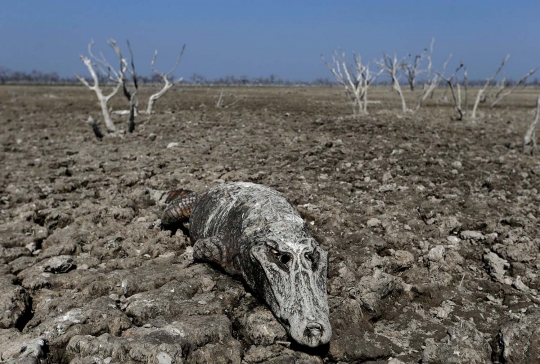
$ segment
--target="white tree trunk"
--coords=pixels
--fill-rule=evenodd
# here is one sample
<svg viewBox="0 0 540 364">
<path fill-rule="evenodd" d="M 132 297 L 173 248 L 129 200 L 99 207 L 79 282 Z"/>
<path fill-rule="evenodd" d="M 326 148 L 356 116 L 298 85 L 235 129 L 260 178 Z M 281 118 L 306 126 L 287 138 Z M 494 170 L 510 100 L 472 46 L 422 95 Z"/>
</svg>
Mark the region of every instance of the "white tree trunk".
<svg viewBox="0 0 540 364">
<path fill-rule="evenodd" d="M 172 69 L 167 73 L 158 72 L 154 66 L 158 53 L 157 49 L 155 52 L 151 64 L 151 68 L 154 73 L 160 76 L 163 80 L 165 84 L 163 88 L 158 92 L 150 96 L 149 99 L 147 109 L 147 114 L 151 116 L 155 102 L 162 96 L 174 85 L 182 81 L 182 78 L 179 78 L 177 81 L 171 82 L 169 78 L 175 70 L 180 62 L 182 56 L 185 49 L 185 45 L 184 45 L 176 62 Z"/>
<path fill-rule="evenodd" d="M 108 99 L 98 94 L 98 96 L 102 113 L 104 118 L 104 122 L 106 127 L 108 131 L 112 133 L 116 132 L 116 128 L 110 116 L 108 109 Z"/>
<path fill-rule="evenodd" d="M 535 131 L 536 127 L 540 120 L 540 95 L 537 100 L 537 106 L 536 111 L 535 118 L 529 127 L 523 139 L 523 153 L 528 154 L 534 154 L 536 151 L 536 140 Z"/>
<path fill-rule="evenodd" d="M 476 112 L 482 96 L 487 88 L 490 84 L 492 80 L 496 77 L 510 57 L 510 55 L 507 55 L 503 61 L 501 63 L 499 67 L 496 71 L 494 75 L 486 80 L 486 83 L 483 88 L 478 91 L 477 97 L 475 101 L 471 115 L 471 119 L 474 120 L 476 119 Z"/>
</svg>

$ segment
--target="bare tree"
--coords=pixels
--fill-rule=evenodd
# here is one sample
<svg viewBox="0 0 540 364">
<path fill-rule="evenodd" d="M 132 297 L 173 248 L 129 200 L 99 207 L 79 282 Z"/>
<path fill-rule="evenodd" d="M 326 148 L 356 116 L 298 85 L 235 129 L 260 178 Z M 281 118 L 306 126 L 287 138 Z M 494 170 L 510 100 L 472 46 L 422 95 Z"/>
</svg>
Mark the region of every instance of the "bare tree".
<svg viewBox="0 0 540 364">
<path fill-rule="evenodd" d="M 387 73 L 391 77 L 392 83 L 392 88 L 397 92 L 400 97 L 403 111 L 408 111 L 406 104 L 405 99 L 400 86 L 398 73 L 403 68 L 400 66 L 403 62 L 399 62 L 395 53 L 393 57 L 391 57 L 385 53 L 383 53 L 383 58 L 376 62 L 380 69 Z"/>
<path fill-rule="evenodd" d="M 426 81 L 424 84 L 421 95 L 418 102 L 416 106 L 416 110 L 420 109 L 424 102 L 435 90 L 438 86 L 440 82 L 441 78 L 436 72 L 432 74 L 432 61 L 433 47 L 435 39 L 434 37 L 430 45 L 430 50 L 426 57 L 428 62 L 426 73 Z M 443 63 L 442 74 L 444 74 L 447 66 L 449 62 L 452 57 L 451 53 L 448 58 L 444 64 Z"/>
<path fill-rule="evenodd" d="M 170 80 L 171 75 L 176 69 L 181 60 L 183 54 L 185 49 L 185 44 L 181 51 L 176 63 L 172 69 L 167 73 L 162 73 L 157 71 L 154 67 L 155 61 L 159 52 L 156 50 L 153 58 L 151 64 L 152 71 L 158 76 L 160 76 L 165 84 L 162 89 L 158 92 L 150 96 L 148 103 L 147 112 L 148 115 L 151 115 L 155 102 L 169 90 L 173 86 L 178 83 L 182 81 L 183 78 L 180 78 L 174 82 Z"/>
<path fill-rule="evenodd" d="M 94 43 L 93 39 L 88 46 L 89 57 L 81 55 L 80 58 L 87 67 L 91 75 L 94 82 L 92 86 L 83 78 L 77 74 L 74 76 L 84 85 L 95 92 L 99 101 L 107 130 L 112 133 L 116 132 L 116 128 L 110 116 L 108 109 L 108 102 L 119 90 L 123 85 L 123 78 L 122 74 L 125 72 L 127 65 L 122 63 L 118 72 L 112 66 L 105 58 L 101 52 L 99 58 L 92 53 L 92 46 Z M 104 95 L 99 83 L 99 78 L 94 68 L 95 66 L 102 74 L 107 76 L 109 80 L 113 81 L 116 84 L 110 94 Z M 111 47 L 117 43 L 111 38 L 108 42 Z"/>
<path fill-rule="evenodd" d="M 538 69 L 539 68 L 536 68 L 531 70 L 516 83 L 515 84 L 511 89 L 505 92 L 503 92 L 507 85 L 507 83 L 503 81 L 500 86 L 498 91 L 495 95 L 495 99 L 491 104 L 489 108 L 490 112 L 490 114 L 492 110 L 497 103 L 498 103 L 505 97 L 512 93 L 515 89 L 523 84 L 527 79 L 529 77 L 535 73 Z"/>
<path fill-rule="evenodd" d="M 464 63 L 462 61 L 452 75 L 448 78 L 439 72 L 436 73 L 447 83 L 449 87 L 454 101 L 455 107 L 458 113 L 458 120 L 463 120 L 464 113 L 461 107 L 461 95 L 458 81 L 457 84 L 458 89 L 457 96 L 454 87 L 454 79 L 459 71 L 464 67 Z"/>
<path fill-rule="evenodd" d="M 419 67 L 424 57 L 423 53 L 422 55 L 416 55 L 412 63 L 403 62 L 402 67 L 404 71 L 405 76 L 409 84 L 410 91 L 414 91 L 416 79 L 419 74 L 423 73 L 423 70 L 420 70 Z"/>
<path fill-rule="evenodd" d="M 216 109 L 217 108 L 230 108 L 237 104 L 240 100 L 240 98 L 235 95 L 236 94 L 231 93 L 227 95 L 224 95 L 223 89 L 222 89 L 215 104 Z M 231 101 L 227 103 L 226 102 L 225 100 L 228 95 L 231 99 Z"/>
<path fill-rule="evenodd" d="M 131 68 L 127 66 L 127 70 L 130 74 L 133 82 L 133 91 L 130 91 L 127 86 L 128 84 L 126 80 L 125 73 L 122 74 L 123 80 L 123 92 L 128 101 L 130 106 L 129 113 L 129 117 L 127 127 L 127 131 L 131 133 L 135 128 L 135 119 L 138 114 L 138 80 L 137 75 L 135 69 L 134 58 L 131 46 L 128 39 L 127 43 L 130 54 L 130 62 Z M 115 45 L 115 49 L 122 65 L 124 63 L 128 64 L 123 56 L 119 48 Z"/>
<path fill-rule="evenodd" d="M 472 112 L 471 117 L 474 121 L 476 118 L 476 113 L 478 105 L 479 104 L 482 97 L 487 88 L 491 83 L 494 78 L 498 75 L 510 57 L 510 55 L 507 55 L 501 63 L 500 65 L 492 77 L 488 78 L 483 88 L 478 91 L 477 97 L 474 104 Z"/>
<path fill-rule="evenodd" d="M 401 66 L 403 69 L 408 82 L 410 90 L 414 91 L 415 87 L 416 79 L 419 75 L 423 73 L 427 73 L 428 80 L 430 77 L 429 73 L 431 69 L 431 58 L 433 50 L 433 46 L 436 38 L 432 38 L 431 45 L 430 43 L 429 53 L 426 52 L 429 50 L 425 49 L 420 55 L 416 55 L 412 63 L 410 63 L 403 61 Z M 424 58 L 428 58 L 428 68 L 424 70 L 420 70 L 420 66 Z"/>
<path fill-rule="evenodd" d="M 536 127 L 540 120 L 540 94 L 537 100 L 537 102 L 535 118 L 529 127 L 523 139 L 523 150 L 522 148 L 523 153 L 533 155 L 536 151 L 536 138 L 535 131 Z"/>
<path fill-rule="evenodd" d="M 382 70 L 375 74 L 370 71 L 369 63 L 363 64 L 360 55 L 353 53 L 354 64 L 348 62 L 345 52 L 339 53 L 334 50 L 332 58 L 332 64 L 329 64 L 322 56 L 322 60 L 332 73 L 339 84 L 345 88 L 346 95 L 352 102 L 354 114 L 367 114 L 368 94 L 368 88 L 382 72 Z"/>
</svg>

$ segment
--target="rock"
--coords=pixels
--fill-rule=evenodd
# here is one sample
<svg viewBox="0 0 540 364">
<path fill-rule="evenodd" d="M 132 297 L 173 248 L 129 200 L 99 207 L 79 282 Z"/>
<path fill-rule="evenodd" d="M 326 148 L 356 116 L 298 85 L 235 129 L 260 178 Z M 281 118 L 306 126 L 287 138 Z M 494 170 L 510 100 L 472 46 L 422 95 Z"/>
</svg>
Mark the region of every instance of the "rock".
<svg viewBox="0 0 540 364">
<path fill-rule="evenodd" d="M 425 340 L 422 358 L 422 364 L 456 364 L 460 363 L 467 364 L 483 364 L 491 362 L 491 348 L 488 342 L 484 339 L 484 335 L 478 331 L 473 323 L 468 321 L 461 321 L 448 329 L 448 333 L 446 337 L 437 342 L 432 337 Z"/>
<path fill-rule="evenodd" d="M 43 268 L 44 272 L 49 272 L 55 274 L 65 273 L 74 268 L 75 268 L 72 257 L 67 255 L 62 255 L 60 256 L 53 257 L 49 259 L 43 264 Z"/>
<path fill-rule="evenodd" d="M 240 364 L 242 361 L 242 346 L 237 340 L 231 340 L 228 342 L 222 343 L 208 344 L 194 351 L 189 358 L 189 363 L 198 364 L 214 363 L 219 364 Z"/>
<path fill-rule="evenodd" d="M 512 244 L 508 245 L 506 249 L 506 255 L 509 260 L 513 262 L 522 262 L 526 263 L 536 259 L 537 255 L 538 247 L 538 243 L 535 243 L 529 240 L 529 241 Z"/>
<path fill-rule="evenodd" d="M 285 330 L 282 325 L 278 322 L 270 311 L 264 307 L 260 306 L 247 313 L 243 318 L 241 331 L 248 343 L 256 345 L 260 345 L 267 346 L 272 344 L 277 340 L 282 341 L 287 340 L 287 335 Z"/>
<path fill-rule="evenodd" d="M 386 337 L 362 330 L 364 332 L 355 332 L 351 331 L 344 331 L 348 334 L 331 339 L 330 344 L 329 357 L 334 360 L 330 362 L 340 361 L 352 363 L 375 362 L 381 358 L 393 356 L 399 348 L 395 345 Z M 352 330 L 353 325 L 350 325 Z"/>
<path fill-rule="evenodd" d="M 428 258 L 430 262 L 439 262 L 443 260 L 444 258 L 445 251 L 445 247 L 441 245 L 437 245 L 437 246 L 431 249 L 428 254 Z"/>
<path fill-rule="evenodd" d="M 275 350 L 271 350 L 271 347 L 258 346 L 252 345 L 246 352 L 244 356 L 244 360 L 248 363 L 259 363 L 272 357 L 276 355 Z"/>
<path fill-rule="evenodd" d="M 109 357 L 112 362 L 122 363 L 131 361 L 150 363 L 185 363 L 184 358 L 189 363 L 228 363 L 241 364 L 241 344 L 232 338 L 230 321 L 224 316 L 187 316 L 182 322 L 176 321 L 169 324 L 162 324 L 156 321 L 157 326 L 147 325 L 147 327 L 134 327 L 124 332 L 121 337 L 116 337 L 109 334 L 104 334 L 97 337 L 86 335 L 76 335 L 71 338 L 66 349 L 67 355 L 70 359 L 77 358 L 83 359 L 89 357 L 104 360 Z"/>
<path fill-rule="evenodd" d="M 372 218 L 367 221 L 367 225 L 370 227 L 376 227 L 381 225 L 382 224 L 380 220 L 376 218 Z"/>
<path fill-rule="evenodd" d="M 462 168 L 462 163 L 459 161 L 454 161 L 452 164 L 453 167 L 458 169 Z"/>
<path fill-rule="evenodd" d="M 30 297 L 24 288 L 20 286 L 11 283 L 15 279 L 9 279 L 10 276 L 0 276 L 0 329 L 7 329 L 15 327 L 20 321 L 26 313 L 30 311 Z"/>
<path fill-rule="evenodd" d="M 414 258 L 413 254 L 407 251 L 401 250 L 399 250 L 394 252 L 393 261 L 394 266 L 399 270 L 404 270 L 410 268 L 414 263 Z"/>
<path fill-rule="evenodd" d="M 177 142 L 170 142 L 166 147 L 167 149 L 171 149 L 179 146 L 181 144 Z"/>
<path fill-rule="evenodd" d="M 477 231 L 473 231 L 465 230 L 466 231 L 462 231 L 460 234 L 463 240 L 464 239 L 476 240 L 480 241 L 485 239 L 484 235 L 481 233 Z"/>
<path fill-rule="evenodd" d="M 530 288 L 522 282 L 521 277 L 519 276 L 517 276 L 512 285 L 514 287 L 520 291 L 525 292 L 529 292 L 530 290 Z"/>
<path fill-rule="evenodd" d="M 33 335 L 21 334 L 17 329 L 11 328 L 12 329 L 4 330 L 0 329 L 0 362 L 14 363 L 37 364 L 41 363 L 41 359 L 45 359 L 46 343 L 42 337 L 33 337 Z"/>
<path fill-rule="evenodd" d="M 506 271 L 511 265 L 505 260 L 499 257 L 495 252 L 489 252 L 484 255 L 484 261 L 488 264 L 489 270 L 490 275 L 497 281 L 501 283 L 506 284 L 504 277 Z"/>
<path fill-rule="evenodd" d="M 391 173 L 390 172 L 386 172 L 385 174 L 384 172 L 382 179 L 383 183 L 385 183 L 393 179 L 393 177 Z"/>
<path fill-rule="evenodd" d="M 532 363 L 536 363 L 540 357 L 540 309 L 536 308 L 528 308 L 526 314 L 515 322 L 510 322 L 502 325 L 499 331 L 497 343 L 498 345 L 497 352 L 502 362 L 510 364 Z"/>
<path fill-rule="evenodd" d="M 459 230 L 460 229 L 462 225 L 455 216 L 451 216 L 447 217 L 443 217 L 439 219 L 439 230 L 442 236 L 447 235 Z"/>
<path fill-rule="evenodd" d="M 395 290 L 396 286 L 396 277 L 376 269 L 372 276 L 363 276 L 358 283 L 354 290 L 349 293 L 359 300 L 366 309 L 373 312 L 377 315 L 380 315 L 381 311 L 380 310 L 381 300 Z"/>
<path fill-rule="evenodd" d="M 462 240 L 460 239 L 456 236 L 450 235 L 452 236 L 447 236 L 446 239 L 449 243 L 456 245 Z"/>
<path fill-rule="evenodd" d="M 398 186 L 394 183 L 390 184 L 385 184 L 380 186 L 378 191 L 383 193 L 386 192 L 390 192 L 394 191 L 397 187 Z"/>
<path fill-rule="evenodd" d="M 140 329 L 149 336 L 140 338 L 130 338 L 116 337 L 107 333 L 96 337 L 89 335 L 74 335 L 66 346 L 66 355 L 71 363 L 140 363 L 140 362 L 157 364 L 174 363 L 185 363 L 182 353 L 182 346 L 173 341 L 181 336 L 177 333 L 166 331 L 162 331 L 154 328 L 153 330 Z M 162 342 L 160 344 L 159 335 L 161 335 Z"/>
</svg>

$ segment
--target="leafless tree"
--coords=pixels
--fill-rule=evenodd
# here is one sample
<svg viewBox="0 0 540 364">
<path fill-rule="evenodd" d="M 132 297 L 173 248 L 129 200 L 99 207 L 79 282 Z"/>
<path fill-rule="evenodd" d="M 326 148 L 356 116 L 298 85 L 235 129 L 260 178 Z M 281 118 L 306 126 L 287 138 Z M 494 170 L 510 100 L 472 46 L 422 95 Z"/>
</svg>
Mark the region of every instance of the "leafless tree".
<svg viewBox="0 0 540 364">
<path fill-rule="evenodd" d="M 240 100 L 240 98 L 235 95 L 236 94 L 230 93 L 229 95 L 225 95 L 224 94 L 223 90 L 220 90 L 220 93 L 216 102 L 215 105 L 216 108 L 230 108 L 237 104 Z M 227 96 L 232 100 L 228 103 L 227 104 L 225 100 Z"/>
<path fill-rule="evenodd" d="M 130 73 L 133 83 L 133 89 L 131 92 L 128 87 L 128 83 L 125 76 L 125 73 L 122 74 L 123 78 L 123 92 L 129 103 L 130 107 L 129 112 L 129 116 L 127 128 L 127 132 L 133 132 L 135 128 L 135 119 L 138 114 L 138 80 L 137 75 L 135 70 L 135 66 L 133 52 L 129 41 L 128 39 L 127 43 L 130 54 L 130 63 L 131 67 L 127 67 L 127 71 Z M 121 63 L 127 63 L 120 50 L 115 43 L 115 50 L 119 58 Z"/>
<path fill-rule="evenodd" d="M 488 86 L 490 85 L 492 81 L 500 72 L 510 57 L 510 55 L 507 55 L 501 63 L 500 65 L 492 77 L 488 78 L 483 88 L 479 90 L 472 110 L 471 117 L 474 121 L 476 118 L 476 112 L 481 99 Z"/>
<path fill-rule="evenodd" d="M 430 46 L 430 50 L 426 57 L 428 62 L 426 73 L 426 81 L 423 88 L 418 102 L 416 106 L 416 110 L 420 109 L 424 102 L 435 90 L 438 86 L 440 82 L 441 78 L 436 72 L 432 74 L 432 61 L 433 47 L 435 39 L 433 38 Z M 444 74 L 447 66 L 449 62 L 452 57 L 452 54 L 450 54 L 447 60 L 443 65 L 442 72 L 440 73 Z"/>
<path fill-rule="evenodd" d="M 422 53 L 421 55 L 416 55 L 412 63 L 404 62 L 402 63 L 402 67 L 404 71 L 405 76 L 408 82 L 410 90 L 414 91 L 416 79 L 418 75 L 420 75 L 424 71 L 419 69 L 420 64 L 424 57 Z"/>
<path fill-rule="evenodd" d="M 155 52 L 151 64 L 152 71 L 158 76 L 159 75 L 165 84 L 162 89 L 158 92 L 150 96 L 148 103 L 146 114 L 151 115 L 155 102 L 169 90 L 173 86 L 178 83 L 182 81 L 183 78 L 179 78 L 179 79 L 175 81 L 171 81 L 170 77 L 171 77 L 173 72 L 175 71 L 178 66 L 180 62 L 185 49 L 185 45 L 184 45 L 174 66 L 169 72 L 166 73 L 158 72 L 154 66 L 158 53 L 157 49 Z"/>
<path fill-rule="evenodd" d="M 347 59 L 345 52 L 338 53 L 337 51 L 333 51 L 332 64 L 329 64 L 322 56 L 322 60 L 332 73 L 339 84 L 345 88 L 346 95 L 352 101 L 353 107 L 353 114 L 367 115 L 368 93 L 368 88 L 382 72 L 374 73 L 370 71 L 369 63 L 363 64 L 360 55 L 353 53 L 354 64 L 351 64 Z"/>
<path fill-rule="evenodd" d="M 498 103 L 505 97 L 512 93 L 516 88 L 520 86 L 532 75 L 539 69 L 535 68 L 531 70 L 525 75 L 516 83 L 514 85 L 511 89 L 506 91 L 507 92 L 502 92 L 506 89 L 507 83 L 503 80 L 504 81 L 500 84 L 499 89 L 495 95 L 495 99 L 491 104 L 489 108 L 490 112 L 490 113 L 497 103 Z"/>
<path fill-rule="evenodd" d="M 391 57 L 385 53 L 383 53 L 383 58 L 376 62 L 380 69 L 387 73 L 390 77 L 392 81 L 392 88 L 397 92 L 400 97 L 403 111 L 408 111 L 403 93 L 402 92 L 399 82 L 399 77 L 398 73 L 403 68 L 400 66 L 403 62 L 399 62 L 395 53 L 393 57 Z"/>
<path fill-rule="evenodd" d="M 411 63 L 403 61 L 401 67 L 403 68 L 405 76 L 408 82 L 410 90 L 414 92 L 417 77 L 422 73 L 426 73 L 428 79 L 430 78 L 431 62 L 431 58 L 433 50 L 433 46 L 436 38 L 432 38 L 429 50 L 425 49 L 420 55 L 416 55 Z M 428 60 L 428 67 L 424 70 L 420 69 L 421 62 L 427 58 Z"/>
<path fill-rule="evenodd" d="M 106 59 L 101 52 L 99 58 L 92 53 L 92 48 L 94 41 L 92 40 L 88 46 L 89 57 L 81 55 L 80 58 L 87 67 L 91 75 L 94 82 L 92 86 L 83 78 L 77 74 L 74 76 L 84 85 L 95 92 L 99 101 L 107 130 L 112 133 L 116 132 L 116 128 L 110 116 L 108 109 L 108 102 L 119 90 L 123 85 L 123 78 L 122 74 L 125 73 L 127 65 L 122 63 L 118 72 Z M 96 67 L 102 74 L 107 76 L 115 85 L 112 91 L 108 95 L 104 95 L 99 83 L 99 77 L 94 67 Z M 108 42 L 111 47 L 116 43 L 111 38 Z"/>
<path fill-rule="evenodd" d="M 535 118 L 529 127 L 523 139 L 523 150 L 522 148 L 523 153 L 532 155 L 536 153 L 536 138 L 535 131 L 536 127 L 540 120 L 540 94 L 537 100 L 537 102 Z"/>
<path fill-rule="evenodd" d="M 454 88 L 454 79 L 459 71 L 463 68 L 465 63 L 461 62 L 454 72 L 449 78 L 438 72 L 437 73 L 448 85 L 450 89 L 453 99 L 455 107 L 458 113 L 458 117 L 457 120 L 463 120 L 464 114 L 461 105 L 461 96 L 459 84 L 460 83 L 456 82 L 458 90 L 456 95 L 456 91 Z"/>
</svg>

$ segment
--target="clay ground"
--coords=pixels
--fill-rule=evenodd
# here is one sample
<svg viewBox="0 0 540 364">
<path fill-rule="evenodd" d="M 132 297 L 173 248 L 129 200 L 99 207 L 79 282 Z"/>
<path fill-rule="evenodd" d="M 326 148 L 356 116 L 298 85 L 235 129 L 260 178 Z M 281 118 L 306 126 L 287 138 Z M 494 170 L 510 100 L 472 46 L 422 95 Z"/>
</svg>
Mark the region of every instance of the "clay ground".
<svg viewBox="0 0 540 364">
<path fill-rule="evenodd" d="M 490 120 L 486 120 L 483 103 L 480 122 L 455 121 L 452 105 L 436 102 L 442 91 L 416 114 L 400 112 L 398 99 L 386 89 L 373 89 L 370 99 L 383 101 L 369 106 L 370 115 L 353 119 L 339 88 L 225 88 L 225 104 L 240 99 L 231 109 L 214 107 L 221 88 L 177 87 L 156 103 L 156 115 L 138 117 L 136 133 L 97 140 L 84 122 L 90 114 L 101 120 L 95 94 L 82 87 L 28 87 L 0 86 L 1 163 L 0 192 L 0 361 L 35 363 L 429 363 L 540 363 L 540 277 L 537 272 L 540 265 L 540 158 L 520 154 L 522 136 L 533 118 L 537 90 L 524 90 L 502 102 Z M 193 262 L 187 235 L 160 230 L 161 205 L 154 190 L 168 190 L 180 187 L 201 191 L 226 181 L 250 181 L 276 188 L 299 210 L 315 237 L 329 253 L 328 290 L 333 337 L 329 346 L 312 352 L 292 344 L 266 307 L 237 280 L 203 263 Z M 125 109 L 125 101 L 118 95 L 112 102 L 113 109 Z M 150 90 L 141 90 L 141 107 L 143 111 Z M 125 128 L 125 116 L 113 116 L 118 127 Z"/>
</svg>

